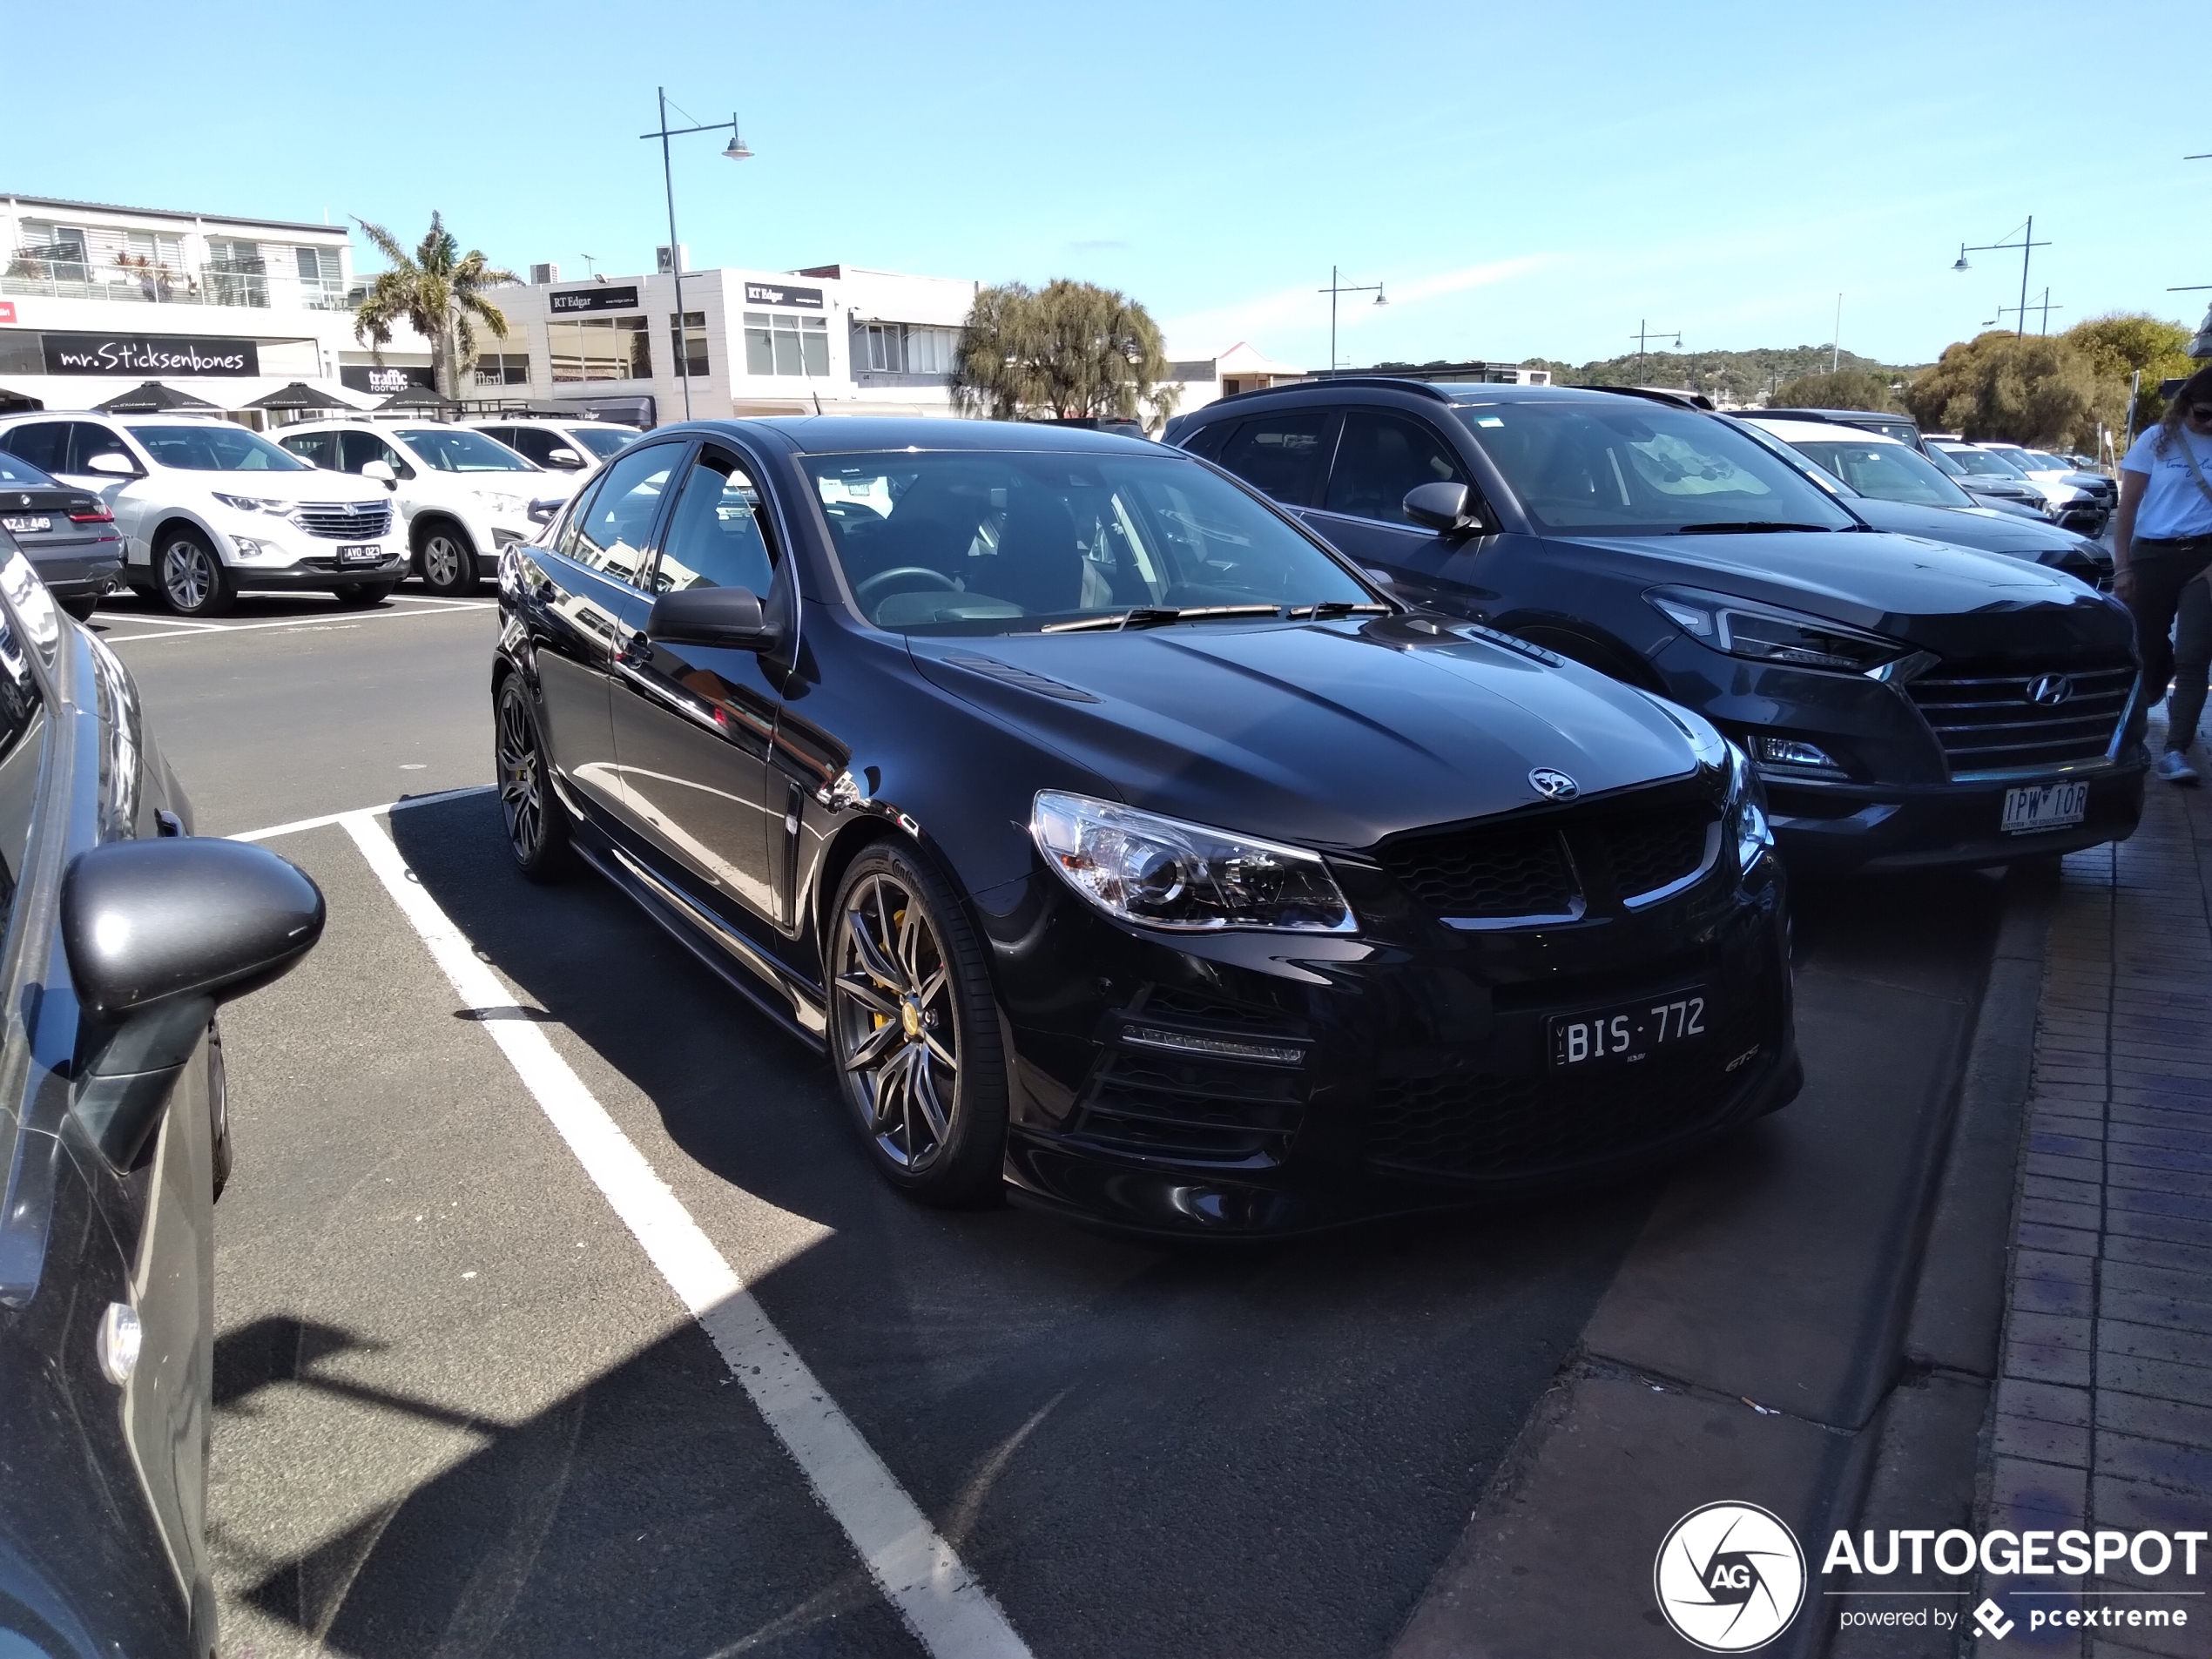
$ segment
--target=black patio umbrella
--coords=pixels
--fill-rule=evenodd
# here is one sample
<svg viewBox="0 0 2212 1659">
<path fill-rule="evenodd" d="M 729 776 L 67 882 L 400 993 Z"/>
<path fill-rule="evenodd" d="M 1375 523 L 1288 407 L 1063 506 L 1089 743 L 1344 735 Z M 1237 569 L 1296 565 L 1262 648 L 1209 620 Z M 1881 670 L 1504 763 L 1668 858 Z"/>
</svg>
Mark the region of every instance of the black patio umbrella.
<svg viewBox="0 0 2212 1659">
<path fill-rule="evenodd" d="M 295 381 L 279 389 L 251 401 L 245 408 L 274 411 L 335 409 L 353 411 L 354 406 L 320 389 Z"/>
<path fill-rule="evenodd" d="M 457 401 L 445 398 L 433 388 L 417 386 L 410 386 L 394 395 L 377 406 L 378 412 L 415 409 L 442 411 L 458 409 L 461 406 Z"/>
<path fill-rule="evenodd" d="M 96 406 L 98 411 L 111 413 L 158 413 L 186 410 L 215 410 L 220 406 L 159 382 L 151 381 Z"/>
</svg>

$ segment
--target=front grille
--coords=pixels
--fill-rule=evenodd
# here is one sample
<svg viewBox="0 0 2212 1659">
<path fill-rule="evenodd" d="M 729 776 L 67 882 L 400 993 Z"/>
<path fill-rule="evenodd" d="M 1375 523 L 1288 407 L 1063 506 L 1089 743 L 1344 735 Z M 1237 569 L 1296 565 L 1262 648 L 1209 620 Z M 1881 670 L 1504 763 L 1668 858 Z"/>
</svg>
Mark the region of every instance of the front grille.
<svg viewBox="0 0 2212 1659">
<path fill-rule="evenodd" d="M 1723 1069 L 1758 1041 L 1755 1014 L 1748 1012 L 1718 1026 L 1702 1042 L 1672 1053 L 1662 1049 L 1636 1065 L 1581 1076 L 1554 1072 L 1506 1076 L 1465 1069 L 1420 1078 L 1383 1078 L 1378 1082 L 1368 1117 L 1368 1162 L 1387 1173 L 1462 1178 L 1520 1177 L 1594 1163 L 1648 1148 L 1693 1131 L 1718 1116 L 1753 1069 Z"/>
<path fill-rule="evenodd" d="M 2022 673 L 2010 664 L 1943 664 L 1938 671 L 1910 681 L 1906 691 L 1934 732 L 1952 773 L 2024 769 L 2101 759 L 2109 752 L 2134 691 L 2137 672 L 2134 664 L 2107 661 L 2088 666 Z M 2061 678 L 2066 684 L 2062 700 L 2038 702 L 2031 695 L 2032 689 Z"/>
<path fill-rule="evenodd" d="M 1660 801 L 1635 798 L 1547 813 L 1541 820 L 1408 835 L 1379 849 L 1384 868 L 1434 914 L 1455 921 L 1499 922 L 1576 916 L 1595 887 L 1597 900 L 1629 903 L 1696 874 L 1709 864 L 1720 809 L 1708 799 L 1683 800 L 1677 795 Z"/>
<path fill-rule="evenodd" d="M 294 515 L 294 522 L 312 535 L 328 539 L 357 542 L 380 541 L 388 531 L 392 516 L 389 503 L 355 504 L 309 503 L 302 505 Z"/>
</svg>

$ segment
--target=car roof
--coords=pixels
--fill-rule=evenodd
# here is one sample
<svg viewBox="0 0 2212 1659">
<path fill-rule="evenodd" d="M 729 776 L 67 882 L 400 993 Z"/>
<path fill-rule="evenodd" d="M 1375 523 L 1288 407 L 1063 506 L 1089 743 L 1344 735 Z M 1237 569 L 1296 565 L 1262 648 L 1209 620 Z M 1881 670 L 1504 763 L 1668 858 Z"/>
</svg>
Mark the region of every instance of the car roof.
<svg viewBox="0 0 2212 1659">
<path fill-rule="evenodd" d="M 1485 382 L 1434 382 L 1403 376 L 1345 374 L 1229 395 L 1188 413 L 1192 423 L 1207 421 L 1218 410 L 1242 408 L 1249 401 L 1290 396 L 1296 401 L 1339 397 L 1345 392 L 1393 391 L 1442 404 L 1487 407 L 1504 405 L 1573 404 L 1603 405 L 1622 397 L 1700 414 L 1706 411 L 1690 401 L 1697 395 L 1665 388 L 1518 385 Z"/>
<path fill-rule="evenodd" d="M 1852 428 L 1847 438 L 1837 429 L 1838 424 L 1775 417 L 1755 412 L 1739 415 L 1791 443 L 1844 442 L 1885 444 L 1901 448 L 1910 447 L 1883 433 Z"/>
<path fill-rule="evenodd" d="M 1060 452 L 1157 455 L 1164 446 L 1147 441 L 1045 421 L 1005 421 L 927 417 L 887 417 L 849 415 L 806 415 L 729 421 L 703 420 L 657 428 L 657 435 L 719 430 L 741 435 L 749 430 L 772 430 L 799 454 L 835 454 L 894 450 L 993 452 Z"/>
<path fill-rule="evenodd" d="M 1870 421 L 1918 426 L 1911 415 L 1901 413 L 1807 407 L 1783 407 L 1746 412 L 1763 418 L 1768 416 L 1854 425 Z"/>
</svg>

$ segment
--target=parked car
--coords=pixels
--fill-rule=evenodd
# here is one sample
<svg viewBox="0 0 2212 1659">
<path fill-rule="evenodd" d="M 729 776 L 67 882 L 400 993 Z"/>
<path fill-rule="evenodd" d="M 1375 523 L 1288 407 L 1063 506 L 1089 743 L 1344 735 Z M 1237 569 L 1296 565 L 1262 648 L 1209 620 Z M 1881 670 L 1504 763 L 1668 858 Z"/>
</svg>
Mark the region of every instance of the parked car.
<svg viewBox="0 0 2212 1659">
<path fill-rule="evenodd" d="M 1776 408 L 1743 412 L 1759 420 L 1784 420 L 1844 425 L 1883 436 L 1917 448 L 1921 448 L 1922 437 L 1917 424 L 1911 417 L 1885 412 L 1817 408 Z"/>
<path fill-rule="evenodd" d="M 1873 528 L 2024 558 L 2060 570 L 2094 587 L 2110 587 L 2113 564 L 2111 551 L 2097 543 L 2057 525 L 1983 507 L 1916 448 L 1871 432 L 1847 432 L 1834 425 L 1785 420 L 1761 413 L 1743 417 L 1749 425 L 1780 442 L 1822 469 L 1816 478 L 1826 487 L 1841 484 L 1850 510 Z"/>
<path fill-rule="evenodd" d="M 1971 470 L 1939 441 L 1931 438 L 1922 442 L 1922 452 L 1931 462 L 1982 505 L 2018 516 L 2053 523 L 2044 491 L 2008 467 L 1979 465 Z"/>
<path fill-rule="evenodd" d="M 382 483 L 396 512 L 414 572 L 435 595 L 456 596 L 474 593 L 501 549 L 528 539 L 536 529 L 528 514 L 530 499 L 573 492 L 577 475 L 546 469 L 485 434 L 465 427 L 432 422 L 379 423 L 362 420 L 305 422 L 285 429 L 280 441 L 286 449 L 317 467 L 356 475 Z"/>
<path fill-rule="evenodd" d="M 2083 523 L 2088 534 L 2101 535 L 2105 521 L 2117 507 L 2117 483 L 2110 475 L 2094 469 L 2085 469 L 2068 458 L 2018 445 L 1992 442 L 1980 446 L 1999 455 L 2040 487 L 2057 485 L 2089 497 L 2098 510 L 2094 527 Z M 2074 497 L 2060 505 L 2074 505 Z"/>
<path fill-rule="evenodd" d="M 122 542 L 109 509 L 95 493 L 66 486 L 18 456 L 0 450 L 0 527 L 26 555 L 49 590 L 69 614 L 80 619 L 90 617 L 98 602 L 120 578 L 123 568 Z"/>
<path fill-rule="evenodd" d="M 1979 480 L 2017 480 L 2040 498 L 2042 512 L 2053 521 L 2094 536 L 2101 533 L 2105 513 L 2098 498 L 2083 489 L 2057 482 L 2055 476 L 2041 480 L 2030 476 L 2010 454 L 1979 443 L 1959 442 L 1931 442 L 1927 448 L 1932 458 L 1948 459 L 1967 475 Z"/>
<path fill-rule="evenodd" d="M 205 1659 L 218 1649 L 206 1507 L 212 1370 L 212 1211 L 231 1163 L 217 1007 L 280 977 L 316 942 L 324 900 L 309 879 L 266 848 L 189 836 L 190 808 L 152 740 L 128 671 L 95 636 L 63 618 L 23 556 L 0 531 L 0 853 L 7 870 L 8 950 L 0 962 L 0 995 L 17 1011 L 0 1040 L 0 1651 L 67 1659 Z"/>
<path fill-rule="evenodd" d="M 658 429 L 608 462 L 539 543 L 503 557 L 492 694 L 497 776 L 514 860 L 533 880 L 589 864 L 789 1030 L 827 1052 L 840 1100 L 877 1171 L 918 1200 L 961 1204 L 1012 1188 L 1039 1203 L 1160 1232 L 1249 1233 L 1310 1226 L 1635 1166 L 1779 1107 L 1797 1091 L 1783 885 L 1750 765 L 1701 718 L 1495 631 L 1412 610 L 1231 476 L 1163 446 L 1050 424 L 824 418 L 691 423 Z"/>
<path fill-rule="evenodd" d="M 1730 419 L 1598 390 L 1420 383 L 1380 376 L 1339 379 L 1226 397 L 1197 411 L 1178 435 L 1184 446 L 1258 484 L 1412 601 L 1508 631 L 1693 708 L 1747 748 L 1766 778 L 1784 852 L 1792 862 L 1837 869 L 2006 863 L 2126 837 L 2138 821 L 2146 765 L 2131 619 L 2116 602 L 2021 560 L 1883 535 Z"/>
<path fill-rule="evenodd" d="M 482 431 L 547 470 L 581 472 L 598 464 L 642 435 L 637 428 L 611 421 L 536 416 L 501 416 L 479 419 L 465 423 L 472 428 Z"/>
<path fill-rule="evenodd" d="M 130 416 L 43 413 L 0 418 L 0 446 L 64 483 L 98 495 L 111 514 L 125 550 L 124 581 L 182 617 L 212 616 L 229 609 L 240 591 L 329 590 L 348 606 L 381 604 L 405 571 L 406 552 L 394 529 L 389 502 L 354 485 L 334 484 L 269 441 L 231 421 L 185 415 Z"/>
</svg>

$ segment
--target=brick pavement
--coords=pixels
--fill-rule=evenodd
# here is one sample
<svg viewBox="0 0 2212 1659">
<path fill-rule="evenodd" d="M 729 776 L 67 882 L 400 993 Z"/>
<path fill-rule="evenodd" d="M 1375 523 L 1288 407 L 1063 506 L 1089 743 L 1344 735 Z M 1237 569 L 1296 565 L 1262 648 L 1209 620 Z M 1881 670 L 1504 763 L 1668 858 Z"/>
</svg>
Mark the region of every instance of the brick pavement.
<svg viewBox="0 0 2212 1659">
<path fill-rule="evenodd" d="M 2067 858 L 2054 914 L 2035 1041 L 2034 1075 L 2016 1214 L 2004 1354 L 1986 1474 L 1988 1528 L 2212 1530 L 2212 789 L 2179 789 L 2152 780 L 2142 827 L 2130 841 Z M 1981 1640 L 1977 1653 L 2212 1655 L 2212 1595 L 2142 1595 L 2147 1583 L 2212 1588 L 2212 1547 L 2203 1548 L 2194 1581 L 2175 1570 L 2153 1581 L 2118 1563 L 2106 1578 L 1988 1580 L 1976 1593 L 2000 1592 L 2015 1626 L 2005 1641 Z M 2185 1610 L 2188 1628 L 2031 1630 L 2028 1610 L 2070 1607 Z"/>
</svg>

